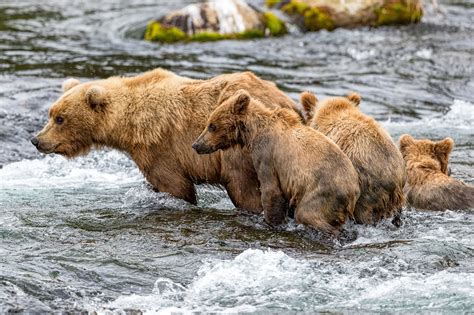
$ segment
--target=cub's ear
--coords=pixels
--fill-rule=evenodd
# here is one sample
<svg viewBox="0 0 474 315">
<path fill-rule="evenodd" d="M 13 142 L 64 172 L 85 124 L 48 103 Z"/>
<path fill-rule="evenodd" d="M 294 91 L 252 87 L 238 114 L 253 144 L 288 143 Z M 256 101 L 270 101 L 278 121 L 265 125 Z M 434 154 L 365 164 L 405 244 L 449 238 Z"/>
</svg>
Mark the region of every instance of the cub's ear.
<svg viewBox="0 0 474 315">
<path fill-rule="evenodd" d="M 359 106 L 361 101 L 361 95 L 355 92 L 351 92 L 347 95 L 347 99 L 348 99 L 352 102 L 357 106 Z"/>
<path fill-rule="evenodd" d="M 238 90 L 235 94 L 235 101 L 233 105 L 233 113 L 237 114 L 241 114 L 242 113 L 246 110 L 250 102 L 250 96 L 248 92 L 244 90 Z"/>
<path fill-rule="evenodd" d="M 107 100 L 107 93 L 106 89 L 100 86 L 91 86 L 87 91 L 85 95 L 85 99 L 88 105 L 93 109 L 102 108 L 106 106 Z"/>
<path fill-rule="evenodd" d="M 448 137 L 444 139 L 435 143 L 435 153 L 441 165 L 441 171 L 446 174 L 448 174 L 448 166 L 449 156 L 454 146 L 454 140 Z"/>
<path fill-rule="evenodd" d="M 76 86 L 80 84 L 80 81 L 76 79 L 71 78 L 66 80 L 62 83 L 62 88 L 63 92 L 65 92 Z"/>
<path fill-rule="evenodd" d="M 307 114 L 311 112 L 317 105 L 318 101 L 317 97 L 312 93 L 308 91 L 304 91 L 306 92 L 301 93 L 300 97 L 300 101 L 303 107 Z"/>
<path fill-rule="evenodd" d="M 406 150 L 408 146 L 415 144 L 414 139 L 414 138 L 407 134 L 403 134 L 399 139 L 399 146 L 400 150 L 402 153 Z"/>
</svg>

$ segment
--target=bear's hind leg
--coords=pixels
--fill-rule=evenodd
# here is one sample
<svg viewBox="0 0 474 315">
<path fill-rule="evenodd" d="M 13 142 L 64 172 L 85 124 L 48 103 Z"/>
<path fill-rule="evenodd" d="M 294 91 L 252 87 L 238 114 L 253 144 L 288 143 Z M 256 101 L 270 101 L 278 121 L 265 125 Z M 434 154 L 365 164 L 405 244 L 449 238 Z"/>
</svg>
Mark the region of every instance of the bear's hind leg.
<svg viewBox="0 0 474 315">
<path fill-rule="evenodd" d="M 324 197 L 320 197 L 312 200 L 312 202 L 306 203 L 302 202 L 295 210 L 295 219 L 298 224 L 304 224 L 312 227 L 320 231 L 337 236 L 339 233 L 340 229 L 345 222 L 348 214 L 346 209 L 348 205 L 340 205 L 339 209 L 336 209 L 338 205 L 327 201 L 323 202 Z"/>
</svg>

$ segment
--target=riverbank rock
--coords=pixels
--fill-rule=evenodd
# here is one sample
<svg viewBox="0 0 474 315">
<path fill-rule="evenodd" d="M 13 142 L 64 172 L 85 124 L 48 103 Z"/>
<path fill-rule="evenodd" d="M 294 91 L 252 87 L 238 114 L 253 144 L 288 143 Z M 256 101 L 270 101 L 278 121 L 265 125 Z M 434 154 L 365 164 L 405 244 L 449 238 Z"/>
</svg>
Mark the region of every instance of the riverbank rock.
<svg viewBox="0 0 474 315">
<path fill-rule="evenodd" d="M 261 12 L 250 6 L 244 0 L 212 0 L 202 3 L 189 5 L 179 10 L 171 12 L 159 19 L 148 23 L 144 36 L 145 40 L 169 43 L 183 41 L 212 41 L 226 39 L 236 39 L 259 38 L 269 36 L 279 36 L 286 33 L 286 26 L 276 15 L 270 12 Z"/>
<path fill-rule="evenodd" d="M 416 23 L 420 21 L 423 13 L 422 6 L 422 0 L 266 0 L 267 7 L 279 9 L 289 15 L 293 20 L 297 24 L 305 30 L 310 31 L 317 31 L 322 29 L 331 30 L 340 27 L 351 28 L 361 26 L 374 26 Z"/>
</svg>

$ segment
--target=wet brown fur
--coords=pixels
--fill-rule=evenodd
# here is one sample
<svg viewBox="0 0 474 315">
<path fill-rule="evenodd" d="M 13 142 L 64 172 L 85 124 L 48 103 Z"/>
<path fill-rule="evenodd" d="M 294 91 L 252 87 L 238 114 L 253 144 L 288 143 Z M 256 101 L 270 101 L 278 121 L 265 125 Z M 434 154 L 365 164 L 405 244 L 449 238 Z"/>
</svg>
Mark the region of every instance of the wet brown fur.
<svg viewBox="0 0 474 315">
<path fill-rule="evenodd" d="M 266 220 L 269 224 L 276 225 L 282 223 L 289 208 L 294 209 L 296 221 L 336 235 L 348 216 L 353 216 L 354 207 L 359 195 L 357 174 L 350 161 L 336 144 L 319 132 L 304 125 L 294 111 L 286 109 L 269 109 L 253 98 L 245 91 L 239 91 L 215 110 L 208 119 L 207 127 L 193 145 L 199 153 L 206 153 L 234 148 L 240 146 L 249 151 L 261 184 L 262 200 Z"/>
<path fill-rule="evenodd" d="M 474 187 L 466 184 L 459 180 L 450 177 L 448 173 L 448 163 L 449 157 L 454 145 L 454 141 L 450 138 L 435 142 L 427 139 L 423 140 L 416 140 L 408 135 L 402 135 L 399 141 L 401 151 L 406 163 L 408 179 L 405 189 L 408 204 L 413 207 L 422 210 L 453 210 L 474 209 Z"/>
<path fill-rule="evenodd" d="M 203 129 L 209 114 L 218 106 L 218 102 L 227 98 L 240 88 L 247 88 L 252 95 L 270 108 L 282 107 L 291 109 L 296 107 L 294 102 L 278 89 L 273 83 L 262 80 L 250 72 L 226 74 L 206 80 L 193 80 L 162 69 L 157 69 L 134 77 L 115 77 L 81 84 L 77 81 L 64 82 L 64 95 L 53 104 L 49 112 L 50 120 L 37 137 L 39 141 L 38 149 L 45 153 L 58 153 L 70 158 L 88 153 L 91 148 L 109 147 L 128 153 L 148 180 L 156 190 L 167 193 L 192 203 L 196 203 L 196 194 L 194 184 L 204 183 L 223 185 L 236 206 L 256 212 L 261 212 L 259 183 L 250 156 L 238 148 L 201 157 L 192 150 L 191 144 Z M 59 125 L 54 120 L 60 115 L 65 121 Z"/>
<path fill-rule="evenodd" d="M 358 173 L 361 195 L 356 205 L 354 218 L 357 223 L 374 224 L 382 219 L 395 215 L 399 216 L 404 200 L 403 188 L 406 180 L 404 162 L 402 156 L 388 133 L 372 118 L 362 113 L 358 106 L 361 100 L 360 94 L 351 93 L 346 97 L 337 97 L 326 99 L 320 102 L 313 102 L 316 98 L 308 92 L 301 95 L 301 103 L 306 105 L 305 110 L 311 112 L 308 124 L 334 141 L 350 159 Z"/>
</svg>

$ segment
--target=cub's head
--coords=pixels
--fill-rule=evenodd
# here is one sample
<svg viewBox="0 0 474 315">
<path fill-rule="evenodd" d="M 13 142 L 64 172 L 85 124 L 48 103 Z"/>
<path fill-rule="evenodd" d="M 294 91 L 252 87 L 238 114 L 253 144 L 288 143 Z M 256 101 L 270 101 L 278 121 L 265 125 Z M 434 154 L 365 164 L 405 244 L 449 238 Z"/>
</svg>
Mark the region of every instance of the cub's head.
<svg viewBox="0 0 474 315">
<path fill-rule="evenodd" d="M 249 93 L 244 90 L 239 90 L 234 95 L 224 102 L 211 113 L 204 130 L 192 146 L 198 154 L 210 154 L 220 149 L 224 150 L 241 143 L 241 133 L 243 126 L 241 119 L 246 113 L 251 100 Z"/>
<path fill-rule="evenodd" d="M 435 142 L 427 139 L 423 140 L 417 140 L 406 134 L 401 136 L 399 142 L 400 150 L 407 164 L 409 163 L 413 163 L 420 166 L 420 167 L 432 169 L 440 171 L 448 176 L 448 163 L 449 157 L 454 145 L 454 141 L 449 137 L 439 141 Z"/>
<path fill-rule="evenodd" d="M 70 158 L 88 153 L 94 143 L 95 137 L 100 134 L 102 125 L 105 120 L 109 98 L 106 88 L 94 83 L 86 83 L 80 84 L 79 80 L 70 79 L 63 82 L 63 90 L 64 94 L 53 104 L 49 111 L 49 121 L 40 133 L 30 141 L 41 153 L 55 153 L 63 155 Z"/>
<path fill-rule="evenodd" d="M 316 109 L 320 107 L 328 108 L 328 110 L 350 108 L 359 106 L 361 101 L 361 96 L 357 93 L 351 92 L 345 97 L 335 97 L 326 99 L 321 102 L 319 102 L 317 98 L 313 93 L 309 92 L 303 92 L 300 97 L 300 101 L 304 110 L 306 118 L 307 123 L 309 123 L 313 117 Z"/>
</svg>

